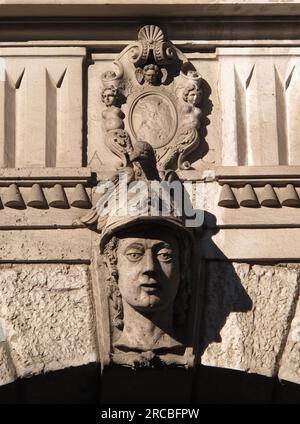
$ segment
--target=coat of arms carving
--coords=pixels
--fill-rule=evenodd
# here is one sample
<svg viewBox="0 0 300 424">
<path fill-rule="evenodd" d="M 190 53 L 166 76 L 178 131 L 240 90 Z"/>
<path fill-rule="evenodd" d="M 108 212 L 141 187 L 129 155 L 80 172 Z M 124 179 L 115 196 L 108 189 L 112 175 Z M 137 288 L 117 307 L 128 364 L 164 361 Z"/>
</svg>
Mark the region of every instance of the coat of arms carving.
<svg viewBox="0 0 300 424">
<path fill-rule="evenodd" d="M 125 167 L 128 162 L 128 155 L 137 141 L 146 141 L 153 147 L 159 170 L 171 169 L 187 169 L 191 167 L 188 157 L 197 147 L 199 142 L 198 130 L 200 126 L 201 111 L 200 106 L 202 93 L 201 86 L 201 77 L 184 55 L 173 45 L 168 41 L 160 28 L 153 25 L 144 26 L 139 32 L 138 40 L 125 48 L 114 62 L 115 70 L 108 70 L 102 74 L 102 100 L 106 107 L 103 113 L 104 127 L 106 132 L 105 143 L 111 152 L 120 158 Z"/>
</svg>

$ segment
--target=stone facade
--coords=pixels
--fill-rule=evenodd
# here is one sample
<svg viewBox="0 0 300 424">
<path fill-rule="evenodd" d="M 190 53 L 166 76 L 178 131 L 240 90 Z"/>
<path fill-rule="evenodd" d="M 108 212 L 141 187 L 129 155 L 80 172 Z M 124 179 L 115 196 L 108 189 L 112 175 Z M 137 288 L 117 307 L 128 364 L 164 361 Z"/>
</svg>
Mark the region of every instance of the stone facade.
<svg viewBox="0 0 300 424">
<path fill-rule="evenodd" d="M 100 234 L 87 228 L 85 219 L 100 198 L 96 183 L 111 179 L 122 163 L 122 155 L 116 153 L 107 142 L 108 124 L 105 114 L 108 108 L 101 96 L 105 83 L 101 75 L 108 71 L 117 72 L 119 61 L 125 70 L 120 90 L 125 97 L 134 91 L 134 83 L 146 92 L 140 64 L 135 67 L 126 56 L 146 16 L 154 17 L 151 23 L 162 28 L 183 63 L 188 62 L 201 78 L 201 104 L 193 104 L 192 112 L 202 111 L 200 121 L 193 124 L 198 140 L 188 157 L 189 166 L 172 165 L 182 180 L 192 182 L 202 200 L 201 206 L 205 211 L 205 221 L 201 232 L 197 236 L 192 260 L 200 266 L 194 274 L 197 285 L 196 300 L 197 317 L 194 333 L 196 351 L 191 366 L 217 367 L 274 377 L 300 384 L 300 308 L 299 263 L 300 148 L 298 143 L 299 123 L 299 29 L 291 18 L 300 13 L 299 1 L 237 2 L 160 2 L 159 6 L 146 2 L 120 2 L 118 21 L 109 25 L 105 18 L 114 16 L 113 2 L 77 2 L 73 6 L 65 2 L 23 2 L 24 23 L 12 23 L 19 14 L 18 2 L 11 1 L 0 5 L 2 31 L 0 37 L 0 383 L 5 385 L 19 378 L 95 362 L 108 365 L 111 355 L 109 322 L 105 317 L 105 293 L 101 287 L 102 271 L 98 266 Z M 129 119 L 130 107 L 124 103 L 116 107 L 115 114 L 126 116 L 117 129 L 125 129 L 134 141 L 136 129 Z M 180 106 L 182 94 L 170 93 L 163 87 L 173 102 L 176 117 L 184 123 Z M 180 81 L 184 70 L 170 66 L 173 80 Z M 152 96 L 156 96 L 164 82 L 162 73 L 160 84 L 150 83 Z M 95 16 L 95 22 L 79 18 L 84 7 L 86 17 Z M 61 16 L 69 16 L 72 23 L 63 24 Z M 29 30 L 31 13 L 38 17 Z M 154 129 L 147 140 L 150 144 L 158 128 Z M 136 19 L 131 23 L 127 20 L 128 15 Z M 278 31 L 275 15 L 280 18 Z M 268 17 L 263 28 L 261 19 Z"/>
<path fill-rule="evenodd" d="M 5 384 L 17 378 L 58 369 L 68 366 L 76 366 L 97 361 L 95 326 L 93 316 L 92 296 L 89 280 L 89 271 L 86 265 L 41 264 L 37 265 L 1 265 L 1 313 L 2 321 L 1 362 L 3 370 L 1 374 L 1 384 Z"/>
<path fill-rule="evenodd" d="M 206 365 L 236 369 L 269 376 L 277 375 L 279 369 L 287 367 L 283 353 L 286 348 L 286 342 L 297 330 L 295 322 L 293 331 L 289 328 L 291 320 L 295 313 L 299 295 L 299 266 L 290 264 L 268 265 L 251 265 L 243 263 L 235 264 L 210 262 L 208 268 L 208 284 L 206 298 L 205 325 L 205 349 L 201 362 Z"/>
</svg>

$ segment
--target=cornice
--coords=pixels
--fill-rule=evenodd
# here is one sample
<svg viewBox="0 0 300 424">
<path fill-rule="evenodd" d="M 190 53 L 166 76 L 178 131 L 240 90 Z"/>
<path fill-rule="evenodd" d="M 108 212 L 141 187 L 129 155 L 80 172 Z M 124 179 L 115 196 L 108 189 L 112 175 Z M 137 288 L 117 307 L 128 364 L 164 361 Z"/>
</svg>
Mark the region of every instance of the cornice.
<svg viewBox="0 0 300 424">
<path fill-rule="evenodd" d="M 264 16 L 268 15 L 277 16 L 283 16 L 300 14 L 300 3 L 298 0 L 290 1 L 272 0 L 266 1 L 261 0 L 251 1 L 242 1 L 228 0 L 224 1 L 212 0 L 147 0 L 140 1 L 136 0 L 128 0 L 124 1 L 116 0 L 90 0 L 86 1 L 74 0 L 49 0 L 45 1 L 27 0 L 2 0 L 0 3 L 0 16 L 5 17 L 63 16 L 76 17 L 82 16 L 103 17 L 142 17 L 149 16 L 153 17 L 157 16 L 170 18 L 171 17 L 187 16 L 191 17 L 210 16 Z"/>
<path fill-rule="evenodd" d="M 300 8 L 298 15 L 294 13 L 289 16 L 259 16 L 255 17 L 247 16 L 233 16 L 229 17 L 217 15 L 213 17 L 190 17 L 183 15 L 179 18 L 171 15 L 167 18 L 159 15 L 149 18 L 146 15 L 142 17 L 127 16 L 109 17 L 90 17 L 86 16 L 80 17 L 68 16 L 64 17 L 56 16 L 38 16 L 34 15 L 26 17 L 26 13 L 21 17 L 17 16 L 5 17 L 1 11 L 0 4 L 0 42 L 18 42 L 54 41 L 61 40 L 71 44 L 76 40 L 82 41 L 82 45 L 96 46 L 98 42 L 121 43 L 120 50 L 126 45 L 134 40 L 136 32 L 144 25 L 148 23 L 159 25 L 171 40 L 183 40 L 190 45 L 203 39 L 206 44 L 212 44 L 216 46 L 223 44 L 230 45 L 230 41 L 255 41 L 256 46 L 266 41 L 275 40 L 271 44 L 279 45 L 283 41 L 288 40 L 289 46 L 292 40 L 300 40 Z M 115 51 L 114 46 L 111 51 Z"/>
</svg>

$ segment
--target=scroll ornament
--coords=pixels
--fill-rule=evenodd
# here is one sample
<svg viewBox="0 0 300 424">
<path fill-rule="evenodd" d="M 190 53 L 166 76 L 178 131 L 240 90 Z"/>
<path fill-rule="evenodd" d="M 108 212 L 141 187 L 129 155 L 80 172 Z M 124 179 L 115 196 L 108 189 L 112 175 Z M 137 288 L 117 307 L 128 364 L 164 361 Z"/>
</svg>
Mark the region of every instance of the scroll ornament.
<svg viewBox="0 0 300 424">
<path fill-rule="evenodd" d="M 191 165 L 187 157 L 198 147 L 199 139 L 198 131 L 201 123 L 201 110 L 199 106 L 202 98 L 201 77 L 184 55 L 170 42 L 166 40 L 165 35 L 159 27 L 152 25 L 144 26 L 139 32 L 138 40 L 124 49 L 114 63 L 116 71 L 108 70 L 101 75 L 102 85 L 101 97 L 105 107 L 102 115 L 106 147 L 121 160 L 123 167 L 128 165 L 128 158 L 136 141 L 142 141 L 150 143 L 154 150 L 159 169 L 163 171 L 170 169 L 190 169 Z"/>
</svg>

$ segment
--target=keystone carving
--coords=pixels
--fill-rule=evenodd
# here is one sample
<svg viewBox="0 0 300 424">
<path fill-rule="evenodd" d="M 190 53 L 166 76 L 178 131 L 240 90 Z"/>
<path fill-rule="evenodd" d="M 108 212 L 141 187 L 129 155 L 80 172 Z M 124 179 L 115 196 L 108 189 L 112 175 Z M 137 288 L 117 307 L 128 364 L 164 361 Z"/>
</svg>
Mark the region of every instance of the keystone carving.
<svg viewBox="0 0 300 424">
<path fill-rule="evenodd" d="M 184 212 L 178 207 L 183 197 L 189 202 L 189 198 L 183 195 L 182 186 L 175 172 L 170 170 L 164 174 L 164 181 L 160 179 L 153 147 L 147 142 L 137 141 L 131 151 L 127 154 L 128 164 L 112 177 L 110 182 L 97 204 L 81 221 L 101 234 L 99 256 L 99 242 L 96 238 L 93 272 L 94 289 L 100 357 L 104 365 L 112 362 L 133 367 L 143 366 L 174 365 L 188 367 L 193 365 L 197 338 L 191 329 L 196 329 L 200 313 L 194 303 L 200 286 L 197 276 L 197 271 L 193 271 L 193 232 L 187 227 Z M 177 183 L 175 191 L 171 192 L 171 183 Z M 120 189 L 125 179 L 125 189 Z M 180 191 L 180 197 L 176 196 L 176 190 Z"/>
<path fill-rule="evenodd" d="M 102 114 L 106 147 L 122 161 L 119 170 L 112 178 L 97 203 L 80 221 L 101 235 L 99 253 L 99 236 L 95 235 L 95 251 L 93 263 L 93 280 L 100 356 L 103 366 L 111 362 L 133 367 L 172 364 L 188 367 L 193 365 L 198 337 L 194 334 L 200 314 L 195 303 L 200 284 L 197 280 L 197 271 L 192 270 L 193 233 L 186 225 L 182 199 L 191 204 L 174 169 L 189 169 L 188 155 L 198 146 L 198 131 L 200 124 L 201 78 L 182 53 L 168 41 L 160 28 L 150 25 L 142 28 L 138 35 L 138 40 L 124 49 L 114 63 L 114 70 L 109 70 L 102 74 L 102 101 L 106 107 Z M 177 189 L 171 192 L 171 183 L 177 183 Z M 161 189 L 152 191 L 158 184 Z"/>
<path fill-rule="evenodd" d="M 153 147 L 159 170 L 165 170 L 171 168 L 187 169 L 191 167 L 188 157 L 197 147 L 199 142 L 198 130 L 200 126 L 201 111 L 200 107 L 201 99 L 201 77 L 180 51 L 168 41 L 160 28 L 153 25 L 144 26 L 139 32 L 138 40 L 125 48 L 114 62 L 115 70 L 109 70 L 102 74 L 102 100 L 106 107 L 103 113 L 104 128 L 106 132 L 105 143 L 109 150 L 121 159 L 123 166 L 128 166 L 128 157 L 137 141 L 147 142 Z"/>
</svg>

